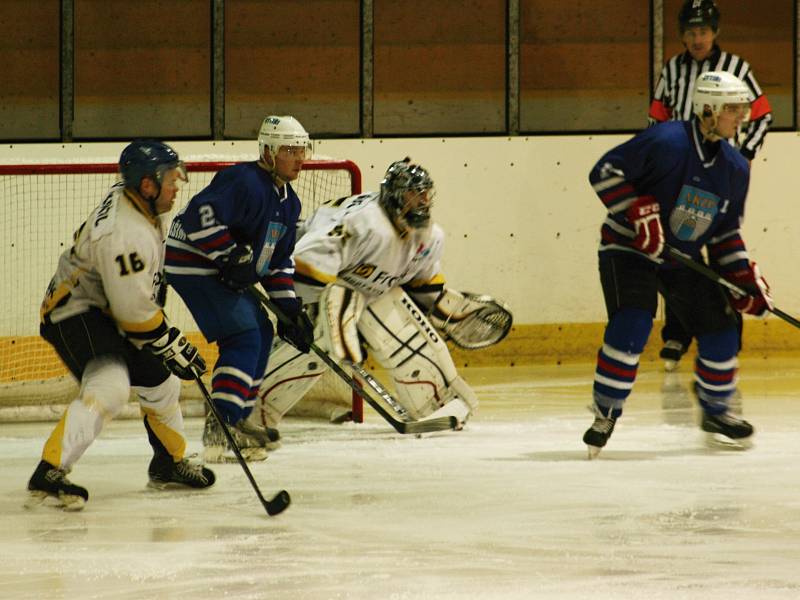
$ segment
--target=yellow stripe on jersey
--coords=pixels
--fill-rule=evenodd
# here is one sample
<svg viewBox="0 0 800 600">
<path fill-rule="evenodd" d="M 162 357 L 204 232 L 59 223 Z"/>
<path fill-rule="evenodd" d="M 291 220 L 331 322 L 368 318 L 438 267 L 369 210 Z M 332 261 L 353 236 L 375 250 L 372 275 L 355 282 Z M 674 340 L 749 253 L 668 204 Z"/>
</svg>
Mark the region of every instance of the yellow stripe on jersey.
<svg viewBox="0 0 800 600">
<path fill-rule="evenodd" d="M 443 285 L 446 283 L 444 275 L 441 273 L 435 274 L 435 276 L 428 280 L 423 280 L 419 279 L 410 281 L 406 285 L 413 288 L 418 287 L 433 285 L 437 285 L 438 286 Z"/>
<path fill-rule="evenodd" d="M 43 324 L 45 321 L 45 317 L 70 295 L 72 291 L 78 283 L 79 275 L 84 272 L 80 269 L 75 269 L 69 278 L 62 281 L 52 294 L 46 295 L 42 302 L 40 310 L 40 319 Z"/>
<path fill-rule="evenodd" d="M 299 259 L 295 258 L 295 271 L 307 277 L 315 280 L 323 284 L 333 283 L 337 280 L 337 275 L 330 275 L 316 269 Z"/>
<path fill-rule="evenodd" d="M 164 312 L 159 310 L 149 319 L 143 322 L 136 323 L 121 321 L 117 321 L 120 327 L 126 332 L 138 334 L 153 332 L 161 327 L 165 320 Z"/>
</svg>

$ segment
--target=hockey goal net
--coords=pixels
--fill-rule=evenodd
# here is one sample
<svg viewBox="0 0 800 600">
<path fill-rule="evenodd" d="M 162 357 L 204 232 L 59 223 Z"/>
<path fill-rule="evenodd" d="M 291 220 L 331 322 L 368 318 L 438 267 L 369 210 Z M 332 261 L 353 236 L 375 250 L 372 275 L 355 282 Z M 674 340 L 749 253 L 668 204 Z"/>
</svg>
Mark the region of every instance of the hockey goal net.
<svg viewBox="0 0 800 600">
<path fill-rule="evenodd" d="M 0 307 L 0 421 L 50 420 L 59 418 L 65 405 L 76 396 L 77 384 L 50 346 L 39 337 L 39 306 L 60 254 L 70 245 L 72 234 L 118 178 L 118 168 L 116 163 L 78 164 L 0 165 L 0 192 L 3 230 L 0 257 Z M 306 162 L 298 180 L 292 184 L 303 204 L 302 218 L 306 217 L 324 202 L 361 192 L 361 174 L 356 164 L 347 160 L 316 159 Z M 330 372 L 297 407 L 297 414 L 337 419 L 352 408 L 354 420 L 361 421 L 362 401 Z M 213 365 L 217 357 L 215 346 L 206 344 L 190 314 L 174 291 L 168 297 L 166 311 L 170 318 L 200 349 L 208 364 Z M 209 183 L 215 173 L 233 162 L 188 162 L 189 183 L 182 188 L 174 212 Z M 185 414 L 202 414 L 202 399 L 195 386 L 184 383 L 182 397 Z M 130 416 L 138 415 L 138 407 L 132 403 L 122 414 Z"/>
</svg>

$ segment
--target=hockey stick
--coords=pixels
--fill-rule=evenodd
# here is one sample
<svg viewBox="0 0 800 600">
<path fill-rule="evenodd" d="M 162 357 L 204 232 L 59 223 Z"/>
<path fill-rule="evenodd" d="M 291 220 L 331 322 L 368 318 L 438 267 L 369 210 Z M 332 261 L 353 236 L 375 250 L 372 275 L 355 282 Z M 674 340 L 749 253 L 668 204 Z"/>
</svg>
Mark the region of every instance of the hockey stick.
<svg viewBox="0 0 800 600">
<path fill-rule="evenodd" d="M 747 291 L 726 279 L 709 267 L 703 263 L 698 262 L 671 246 L 665 244 L 665 248 L 670 257 L 699 273 L 721 285 L 737 295 L 744 296 L 749 295 Z M 768 309 L 768 310 L 780 318 L 794 326 L 800 329 L 800 320 L 795 318 L 774 306 Z"/>
<path fill-rule="evenodd" d="M 458 425 L 457 417 L 451 416 L 418 421 L 410 420 L 400 420 L 396 418 L 388 411 L 363 388 L 354 381 L 337 362 L 332 359 L 327 352 L 313 342 L 309 346 L 350 388 L 356 392 L 400 434 L 409 434 L 428 433 L 438 431 L 455 429 Z M 354 364 L 350 367 L 388 404 L 402 417 L 407 417 L 407 411 L 389 394 L 387 390 L 362 367 Z M 256 298 L 280 320 L 288 324 L 292 324 L 276 305 L 257 289 L 249 288 Z"/>
<path fill-rule="evenodd" d="M 238 461 L 245 473 L 257 495 L 261 503 L 269 516 L 274 516 L 279 514 L 289 507 L 291 500 L 289 493 L 284 489 L 277 493 L 271 500 L 267 501 L 262 494 L 260 489 L 246 463 L 228 427 L 224 421 L 218 409 L 213 402 L 205 385 L 202 381 L 199 375 L 195 372 L 195 379 L 207 404 L 218 422 L 231 448 L 236 456 Z"/>
</svg>

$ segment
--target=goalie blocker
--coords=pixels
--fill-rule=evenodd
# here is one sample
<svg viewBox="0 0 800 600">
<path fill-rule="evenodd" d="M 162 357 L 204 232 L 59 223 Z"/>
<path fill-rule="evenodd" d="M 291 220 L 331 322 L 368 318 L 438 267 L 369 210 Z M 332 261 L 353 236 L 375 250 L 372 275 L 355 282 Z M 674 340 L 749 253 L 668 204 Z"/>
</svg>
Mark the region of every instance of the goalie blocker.
<svg viewBox="0 0 800 600">
<path fill-rule="evenodd" d="M 444 340 L 451 339 L 460 346 L 469 349 L 486 347 L 503 339 L 510 329 L 512 318 L 508 309 L 488 297 L 446 290 L 437 298 L 429 320 L 424 311 L 400 288 L 393 289 L 365 308 L 361 294 L 337 285 L 329 285 L 324 290 L 317 305 L 309 311 L 315 320 L 315 341 L 338 361 L 361 362 L 364 358 L 360 343 L 362 339 L 377 362 L 391 374 L 396 392 L 396 399 L 409 418 L 416 420 L 453 416 L 463 425 L 478 406 L 478 399 L 467 383 L 459 376 Z M 313 355 L 301 354 L 289 345 L 278 341 L 273 349 L 269 368 L 260 389 L 258 402 L 251 418 L 274 427 L 302 398 L 329 368 Z"/>
</svg>

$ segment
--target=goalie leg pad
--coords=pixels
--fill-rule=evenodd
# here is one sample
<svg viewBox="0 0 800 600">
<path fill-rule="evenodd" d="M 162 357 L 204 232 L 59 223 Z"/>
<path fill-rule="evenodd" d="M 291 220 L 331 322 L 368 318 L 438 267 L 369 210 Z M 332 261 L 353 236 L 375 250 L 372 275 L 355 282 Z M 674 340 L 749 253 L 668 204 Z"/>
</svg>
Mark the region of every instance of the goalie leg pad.
<svg viewBox="0 0 800 600">
<path fill-rule="evenodd" d="M 357 325 L 365 306 L 364 296 L 360 293 L 339 285 L 331 284 L 326 287 L 320 296 L 318 305 L 319 311 L 315 326 L 315 339 L 319 340 L 318 345 L 327 351 L 338 362 L 345 360 L 358 364 L 364 360 L 359 341 Z"/>
<path fill-rule="evenodd" d="M 462 424 L 477 406 L 478 400 L 467 384 L 459 377 L 447 346 L 419 308 L 401 288 L 395 288 L 367 307 L 358 324 L 359 331 L 366 341 L 374 358 L 385 368 L 390 371 L 395 384 L 397 400 L 407 411 L 411 417 L 417 420 L 428 417 L 450 415 L 457 416 Z M 445 412 L 436 412 L 451 404 Z"/>
<path fill-rule="evenodd" d="M 259 389 L 256 406 L 248 420 L 253 424 L 275 428 L 280 421 L 308 392 L 326 371 L 328 367 L 313 354 L 303 354 L 288 343 L 277 340 L 269 359 L 269 366 Z"/>
</svg>

